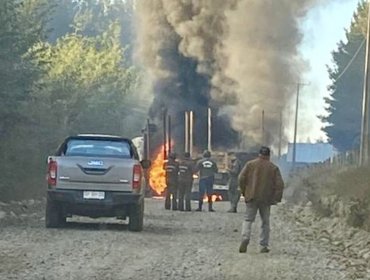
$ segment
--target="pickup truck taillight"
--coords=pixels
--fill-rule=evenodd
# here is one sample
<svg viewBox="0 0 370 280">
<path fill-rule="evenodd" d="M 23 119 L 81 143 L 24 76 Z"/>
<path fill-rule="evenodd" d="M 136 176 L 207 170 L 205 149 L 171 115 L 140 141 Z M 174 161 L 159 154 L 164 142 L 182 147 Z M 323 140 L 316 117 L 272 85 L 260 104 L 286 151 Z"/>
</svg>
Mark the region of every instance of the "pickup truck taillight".
<svg viewBox="0 0 370 280">
<path fill-rule="evenodd" d="M 140 165 L 134 165 L 133 170 L 133 189 L 139 189 L 141 186 L 142 173 L 142 169 Z"/>
<path fill-rule="evenodd" d="M 47 175 L 48 185 L 51 186 L 56 186 L 57 176 L 57 162 L 52 160 L 48 162 L 48 177 Z"/>
</svg>

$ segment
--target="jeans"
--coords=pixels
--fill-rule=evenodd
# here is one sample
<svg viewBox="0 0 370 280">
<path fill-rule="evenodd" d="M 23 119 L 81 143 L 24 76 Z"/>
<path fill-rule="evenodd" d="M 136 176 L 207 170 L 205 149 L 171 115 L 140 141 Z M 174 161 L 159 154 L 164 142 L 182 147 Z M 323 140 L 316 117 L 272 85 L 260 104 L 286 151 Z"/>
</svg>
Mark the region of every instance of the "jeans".
<svg viewBox="0 0 370 280">
<path fill-rule="evenodd" d="M 209 177 L 201 178 L 199 181 L 199 200 L 202 200 L 206 192 L 207 196 L 211 196 L 213 193 L 213 189 L 214 177 L 212 176 L 213 177 Z"/>
<path fill-rule="evenodd" d="M 212 199 L 213 189 L 214 177 L 213 176 L 209 177 L 201 178 L 199 182 L 199 209 L 202 209 L 204 195 L 207 194 L 208 198 L 208 206 L 210 211 L 212 211 Z"/>
<path fill-rule="evenodd" d="M 270 205 L 253 201 L 246 203 L 246 210 L 245 221 L 243 222 L 242 235 L 243 240 L 250 240 L 251 236 L 252 226 L 258 211 L 262 220 L 260 240 L 260 245 L 264 247 L 269 247 L 270 223 Z"/>
</svg>

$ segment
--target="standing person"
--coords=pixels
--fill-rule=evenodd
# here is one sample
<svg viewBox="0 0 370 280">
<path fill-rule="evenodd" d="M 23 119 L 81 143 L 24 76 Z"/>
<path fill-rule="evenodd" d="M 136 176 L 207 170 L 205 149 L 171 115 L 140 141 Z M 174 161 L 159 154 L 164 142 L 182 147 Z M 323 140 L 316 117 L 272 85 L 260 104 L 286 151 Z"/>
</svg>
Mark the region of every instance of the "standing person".
<svg viewBox="0 0 370 280">
<path fill-rule="evenodd" d="M 267 147 L 261 147 L 258 158 L 248 162 L 244 167 L 239 176 L 239 187 L 245 199 L 246 205 L 246 213 L 242 231 L 242 241 L 239 248 L 239 253 L 245 253 L 250 240 L 251 235 L 252 225 L 255 220 L 256 215 L 258 210 L 262 221 L 260 246 L 261 244 L 261 253 L 269 253 L 270 211 L 271 205 L 274 205 L 281 201 L 283 192 L 284 184 L 279 168 L 277 166 L 270 162 L 270 149 Z"/>
<path fill-rule="evenodd" d="M 172 210 L 177 210 L 177 202 L 178 182 L 179 164 L 176 160 L 176 154 L 172 152 L 169 156 L 168 161 L 165 163 L 163 168 L 166 172 L 166 182 L 167 188 L 166 186 L 165 208 L 167 210 L 171 209 L 171 201 L 172 203 Z"/>
<path fill-rule="evenodd" d="M 203 199 L 205 193 L 207 193 L 208 199 L 208 208 L 209 212 L 214 212 L 212 205 L 212 199 L 213 189 L 214 177 L 218 170 L 217 164 L 211 159 L 211 154 L 207 149 L 203 154 L 203 158 L 198 161 L 196 167 L 196 171 L 199 172 L 199 208 L 195 211 L 202 211 Z"/>
<path fill-rule="evenodd" d="M 241 170 L 241 163 L 237 157 L 236 158 L 235 154 L 231 154 L 231 160 L 230 165 L 228 169 L 229 176 L 228 187 L 228 192 L 231 208 L 227 211 L 230 213 L 236 213 L 237 211 L 237 205 L 240 199 L 240 192 L 238 188 L 238 177 Z"/>
<path fill-rule="evenodd" d="M 195 167 L 194 165 L 194 161 L 190 158 L 190 153 L 186 152 L 184 155 L 184 160 L 180 161 L 179 168 L 179 201 L 178 205 L 180 211 L 184 211 L 184 198 L 185 200 L 185 210 L 187 211 L 191 211 L 191 192 L 193 184 L 193 176 Z"/>
</svg>

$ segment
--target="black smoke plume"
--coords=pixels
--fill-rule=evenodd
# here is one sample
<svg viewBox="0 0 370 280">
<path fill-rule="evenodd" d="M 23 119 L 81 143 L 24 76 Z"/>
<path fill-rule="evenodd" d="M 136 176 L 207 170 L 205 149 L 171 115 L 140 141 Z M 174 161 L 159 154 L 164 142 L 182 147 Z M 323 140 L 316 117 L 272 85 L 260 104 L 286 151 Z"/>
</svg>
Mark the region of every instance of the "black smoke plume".
<svg viewBox="0 0 370 280">
<path fill-rule="evenodd" d="M 279 141 L 280 115 L 283 114 L 284 132 L 288 135 L 292 127 L 292 111 L 297 84 L 308 67 L 306 62 L 302 60 L 299 49 L 303 36 L 299 25 L 310 9 L 320 4 L 331 2 L 331 0 L 137 0 L 137 53 L 141 63 L 147 71 L 154 97 L 151 113 L 151 117 L 158 118 L 163 107 L 167 108 L 170 114 L 176 116 L 176 138 L 181 139 L 183 112 L 189 109 L 194 110 L 196 118 L 195 143 L 204 149 L 206 140 L 207 106 L 213 107 L 215 115 L 214 141 L 215 145 L 232 146 L 236 144 L 239 134 L 245 147 L 252 147 L 261 143 L 276 146 Z M 263 130 L 261 118 L 263 110 L 265 112 Z M 219 118 L 221 112 L 227 117 Z"/>
<path fill-rule="evenodd" d="M 206 14 L 201 10 L 205 7 L 198 6 L 190 2 L 153 0 L 154 1 L 138 1 L 138 22 L 139 29 L 138 45 L 140 58 L 147 69 L 151 78 L 154 99 L 150 111 L 150 117 L 155 120 L 161 125 L 164 109 L 172 117 L 172 137 L 179 152 L 184 150 L 185 111 L 194 111 L 194 146 L 200 151 L 207 147 L 207 113 L 208 107 L 212 108 L 213 139 L 212 143 L 214 147 L 228 147 L 237 145 L 237 133 L 232 129 L 228 117 L 219 115 L 220 102 L 216 102 L 211 95 L 217 89 L 212 84 L 212 79 L 217 70 L 217 63 L 212 53 L 217 51 L 219 40 L 211 37 L 216 37 L 223 33 L 223 17 L 208 10 Z M 200 28 L 200 21 L 193 28 L 194 34 L 186 35 L 182 32 L 189 32 L 190 28 L 189 24 L 194 23 L 197 16 L 204 17 L 207 24 Z M 162 139 L 160 130 L 156 136 L 155 142 L 160 143 Z M 197 35 L 198 46 L 191 46 L 193 41 Z M 182 24 L 188 25 L 181 32 Z M 214 35 L 205 33 L 215 31 Z M 212 31 L 210 25 L 215 25 Z M 194 48 L 194 50 L 187 50 L 187 48 Z"/>
</svg>

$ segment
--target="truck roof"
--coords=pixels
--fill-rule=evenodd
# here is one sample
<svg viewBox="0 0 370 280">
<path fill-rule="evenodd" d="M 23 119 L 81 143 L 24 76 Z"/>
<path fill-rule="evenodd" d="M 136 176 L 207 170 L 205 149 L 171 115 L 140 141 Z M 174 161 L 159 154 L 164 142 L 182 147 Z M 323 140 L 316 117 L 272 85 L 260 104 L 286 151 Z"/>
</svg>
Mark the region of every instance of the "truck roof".
<svg viewBox="0 0 370 280">
<path fill-rule="evenodd" d="M 116 135 L 100 134 L 79 134 L 76 136 L 81 137 L 100 137 L 107 138 L 105 137 L 114 138 L 121 138 L 121 137 Z"/>
<path fill-rule="evenodd" d="M 115 135 L 95 134 L 77 134 L 79 135 L 71 136 L 67 137 L 67 139 L 88 139 L 105 140 L 122 140 L 126 141 L 131 142 L 131 139 Z"/>
</svg>

